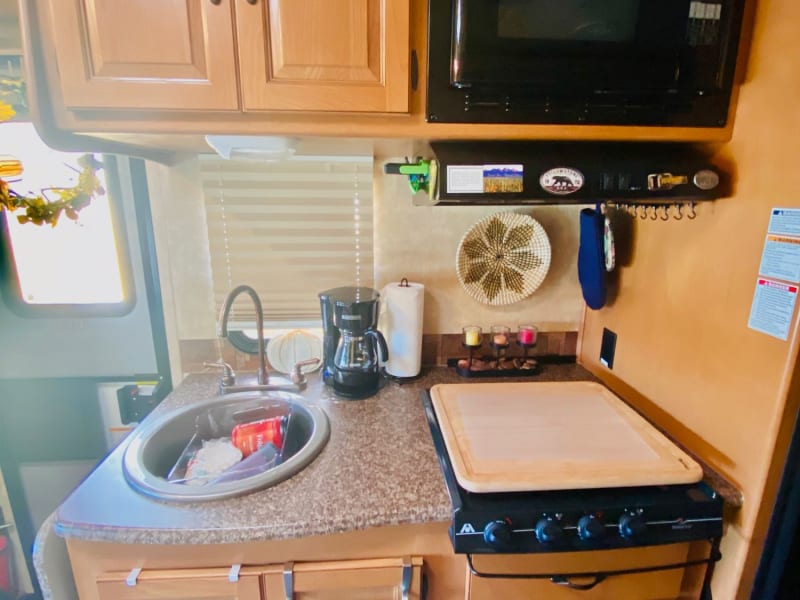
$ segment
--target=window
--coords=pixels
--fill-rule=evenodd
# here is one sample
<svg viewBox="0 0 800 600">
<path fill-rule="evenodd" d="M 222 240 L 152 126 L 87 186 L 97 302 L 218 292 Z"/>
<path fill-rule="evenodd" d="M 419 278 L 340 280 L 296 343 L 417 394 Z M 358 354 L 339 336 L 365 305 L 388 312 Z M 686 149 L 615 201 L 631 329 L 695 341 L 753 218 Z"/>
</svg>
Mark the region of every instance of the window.
<svg viewBox="0 0 800 600">
<path fill-rule="evenodd" d="M 22 210 L 12 213 L 3 211 L 2 236 L 3 294 L 10 307 L 21 314 L 49 316 L 121 314 L 129 311 L 134 303 L 128 282 L 127 257 L 120 231 L 115 228 L 118 220 L 108 187 L 105 182 L 109 171 L 113 171 L 113 159 L 105 158 L 105 168 L 97 172 L 107 194 L 95 196 L 90 205 L 81 210 L 76 222 L 62 215 L 56 227 L 18 223 L 17 216 Z M 23 174 L 8 181 L 13 190 L 23 193 L 38 193 L 52 187 L 70 187 L 75 185 L 80 168 L 76 165 L 81 153 L 66 153 L 53 150 L 46 146 L 30 123 L 2 123 L 0 127 L 0 154 L 12 155 L 23 163 Z"/>
<path fill-rule="evenodd" d="M 333 287 L 359 285 L 373 286 L 372 157 L 297 156 L 278 162 L 227 160 L 214 156 L 202 156 L 201 161 L 202 184 L 206 210 L 215 302 L 219 308 L 231 288 L 243 283 L 253 286 L 261 298 L 267 323 L 273 328 L 305 326 L 320 319 L 319 292 Z M 254 321 L 251 304 L 244 301 L 233 306 L 232 321 L 245 325 Z"/>
</svg>

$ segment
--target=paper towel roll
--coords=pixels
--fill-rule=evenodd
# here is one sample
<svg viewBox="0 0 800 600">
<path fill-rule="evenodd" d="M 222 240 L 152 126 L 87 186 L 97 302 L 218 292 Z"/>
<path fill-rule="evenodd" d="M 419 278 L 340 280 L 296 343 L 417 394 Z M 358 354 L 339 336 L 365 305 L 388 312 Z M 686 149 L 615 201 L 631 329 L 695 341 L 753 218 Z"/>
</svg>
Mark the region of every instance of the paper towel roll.
<svg viewBox="0 0 800 600">
<path fill-rule="evenodd" d="M 421 359 L 423 316 L 424 284 L 409 282 L 405 280 L 388 284 L 381 291 L 381 307 L 378 327 L 387 341 L 389 356 L 386 366 L 386 372 L 395 377 L 413 377 L 419 374 L 421 367 Z"/>
</svg>

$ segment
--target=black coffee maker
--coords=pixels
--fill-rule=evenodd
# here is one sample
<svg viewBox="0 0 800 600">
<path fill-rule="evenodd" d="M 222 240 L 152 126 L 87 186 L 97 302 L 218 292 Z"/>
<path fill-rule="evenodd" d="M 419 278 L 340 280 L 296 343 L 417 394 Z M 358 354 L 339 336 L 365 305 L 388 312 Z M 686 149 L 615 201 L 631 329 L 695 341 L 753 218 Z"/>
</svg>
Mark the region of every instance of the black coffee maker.
<svg viewBox="0 0 800 600">
<path fill-rule="evenodd" d="M 356 399 L 371 396 L 379 390 L 382 379 L 381 362 L 388 360 L 388 349 L 384 337 L 376 328 L 380 295 L 376 290 L 366 287 L 339 287 L 319 293 L 324 331 L 323 348 L 323 379 L 339 396 Z"/>
</svg>

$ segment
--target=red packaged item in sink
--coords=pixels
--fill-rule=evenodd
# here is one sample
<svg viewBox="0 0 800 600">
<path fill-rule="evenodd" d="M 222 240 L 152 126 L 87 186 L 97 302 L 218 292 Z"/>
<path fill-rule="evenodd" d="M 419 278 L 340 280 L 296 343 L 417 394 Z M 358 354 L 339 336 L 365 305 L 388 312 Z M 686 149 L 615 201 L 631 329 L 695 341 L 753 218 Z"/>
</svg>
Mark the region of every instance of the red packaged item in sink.
<svg viewBox="0 0 800 600">
<path fill-rule="evenodd" d="M 282 447 L 283 442 L 282 435 L 282 417 L 274 417 L 272 418 L 236 425 L 231 432 L 231 441 L 242 453 L 245 458 L 265 445 L 271 442 L 279 451 Z"/>
<path fill-rule="evenodd" d="M 11 569 L 11 550 L 8 536 L 1 534 L 4 533 L 0 531 L 0 592 L 12 592 Z M 0 515 L 0 524 L 2 524 L 2 518 Z"/>
</svg>

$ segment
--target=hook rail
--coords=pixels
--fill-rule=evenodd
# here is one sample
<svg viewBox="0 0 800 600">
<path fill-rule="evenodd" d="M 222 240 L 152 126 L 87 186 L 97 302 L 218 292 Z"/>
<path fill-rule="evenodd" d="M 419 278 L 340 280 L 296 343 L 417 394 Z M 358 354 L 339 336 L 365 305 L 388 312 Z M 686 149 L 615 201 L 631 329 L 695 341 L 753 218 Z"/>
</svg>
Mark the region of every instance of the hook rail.
<svg viewBox="0 0 800 600">
<path fill-rule="evenodd" d="M 609 207 L 613 206 L 618 211 L 626 213 L 631 217 L 635 219 L 657 221 L 668 221 L 672 220 L 676 221 L 680 221 L 685 217 L 690 220 L 696 219 L 698 215 L 696 211 L 696 202 L 692 200 L 654 203 L 652 202 L 633 202 L 627 201 L 621 202 L 607 201 L 602 203 L 602 212 L 608 215 Z"/>
</svg>

